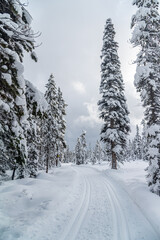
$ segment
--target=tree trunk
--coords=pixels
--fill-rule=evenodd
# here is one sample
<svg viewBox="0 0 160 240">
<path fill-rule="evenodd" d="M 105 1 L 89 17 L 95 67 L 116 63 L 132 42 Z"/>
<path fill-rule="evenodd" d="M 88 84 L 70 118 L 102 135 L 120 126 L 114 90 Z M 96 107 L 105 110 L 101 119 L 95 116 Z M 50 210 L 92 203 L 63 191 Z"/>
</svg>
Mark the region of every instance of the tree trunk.
<svg viewBox="0 0 160 240">
<path fill-rule="evenodd" d="M 49 163 L 49 147 L 47 145 L 47 152 L 46 165 L 46 173 L 48 173 Z"/>
<path fill-rule="evenodd" d="M 112 162 L 112 169 L 117 169 L 117 159 L 116 154 L 113 149 L 114 149 L 115 145 L 115 142 L 111 141 L 111 148 Z M 115 120 L 111 119 L 111 129 L 114 129 L 114 121 Z"/>
<path fill-rule="evenodd" d="M 12 180 L 14 180 L 15 175 L 16 167 L 13 168 L 12 176 Z"/>
<path fill-rule="evenodd" d="M 56 162 L 56 167 L 58 167 L 58 161 L 59 163 L 58 158 L 58 157 L 57 155 Z"/>
<path fill-rule="evenodd" d="M 48 173 L 48 166 L 49 162 L 48 155 L 47 153 L 46 166 L 46 173 Z"/>
<path fill-rule="evenodd" d="M 58 167 L 59 159 L 59 144 L 57 142 L 57 150 L 56 163 L 56 167 Z"/>
<path fill-rule="evenodd" d="M 112 169 L 117 169 L 117 161 L 115 152 L 113 151 L 113 147 L 112 150 Z M 114 146 L 114 143 L 113 144 Z"/>
</svg>

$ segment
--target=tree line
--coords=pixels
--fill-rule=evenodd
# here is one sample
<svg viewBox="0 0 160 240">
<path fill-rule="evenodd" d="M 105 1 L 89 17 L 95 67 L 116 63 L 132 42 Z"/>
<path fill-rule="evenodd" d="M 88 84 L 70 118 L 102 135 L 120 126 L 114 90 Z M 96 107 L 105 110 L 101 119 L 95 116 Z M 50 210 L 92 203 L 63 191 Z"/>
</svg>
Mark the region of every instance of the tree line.
<svg viewBox="0 0 160 240">
<path fill-rule="evenodd" d="M 16 178 L 24 178 L 25 176 L 36 177 L 39 169 L 45 169 L 48 173 L 48 169 L 53 166 L 58 165 L 63 156 L 66 145 L 64 138 L 66 126 L 66 123 L 64 118 L 66 105 L 61 92 L 60 88 L 57 89 L 52 73 L 46 85 L 46 91 L 44 95 L 29 82 L 24 80 L 23 73 L 24 69 L 23 65 L 24 51 L 30 53 L 32 59 L 36 61 L 38 60 L 34 51 L 35 47 L 35 40 L 36 34 L 33 33 L 30 25 L 32 19 L 24 4 L 23 4 L 18 0 L 2 0 L 0 4 L 0 175 L 7 178 L 7 170 L 12 170 L 12 179 L 16 176 Z"/>
</svg>

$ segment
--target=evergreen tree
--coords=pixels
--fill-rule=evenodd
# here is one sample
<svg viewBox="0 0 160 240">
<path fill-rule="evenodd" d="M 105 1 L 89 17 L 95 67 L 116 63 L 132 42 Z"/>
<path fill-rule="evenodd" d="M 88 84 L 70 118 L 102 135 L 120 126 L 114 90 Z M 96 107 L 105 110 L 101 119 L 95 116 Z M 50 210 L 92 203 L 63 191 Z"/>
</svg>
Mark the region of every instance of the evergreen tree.
<svg viewBox="0 0 160 240">
<path fill-rule="evenodd" d="M 41 123 L 43 119 L 43 117 L 48 106 L 43 94 L 37 89 L 28 81 L 26 81 L 26 94 L 25 92 L 26 97 L 27 107 L 28 117 L 29 127 L 27 131 L 27 141 L 28 155 L 28 159 L 26 164 L 26 168 L 27 172 L 30 177 L 36 177 L 39 166 L 41 170 L 42 169 L 44 164 L 43 163 L 39 161 L 40 156 L 41 138 Z"/>
<path fill-rule="evenodd" d="M 48 104 L 47 115 L 43 128 L 44 140 L 44 144 L 46 160 L 46 171 L 48 174 L 48 169 L 52 166 L 58 165 L 56 163 L 58 155 L 58 147 L 59 141 L 58 137 L 59 135 L 58 120 L 59 116 L 58 105 L 57 90 L 54 79 L 53 75 L 51 74 L 49 78 L 48 82 L 46 85 L 47 90 L 46 90 L 45 94 L 45 98 Z"/>
<path fill-rule="evenodd" d="M 77 138 L 77 143 L 75 148 L 75 152 L 76 162 L 77 165 L 87 163 L 87 150 L 86 137 L 86 133 L 84 130 L 78 139 Z"/>
<path fill-rule="evenodd" d="M 94 165 L 97 161 L 95 150 L 92 152 L 91 159 L 91 163 Z"/>
<path fill-rule="evenodd" d="M 138 55 L 136 60 L 137 66 L 135 78 L 134 83 L 137 89 L 140 94 L 143 105 L 145 109 L 145 117 L 147 128 L 147 138 L 148 146 L 146 156 L 147 160 L 149 160 L 148 175 L 148 184 L 151 191 L 156 193 L 160 195 L 160 134 L 160 44 L 160 17 L 158 11 L 159 4 L 157 0 L 134 0 L 132 4 L 137 6 L 138 10 L 132 19 L 131 28 L 134 28 L 132 37 L 131 42 L 134 47 L 139 47 L 140 51 Z"/>
<path fill-rule="evenodd" d="M 132 161 L 136 160 L 135 153 L 135 149 L 134 140 L 130 140 L 129 138 L 127 149 L 126 156 L 126 160 L 132 160 Z"/>
<path fill-rule="evenodd" d="M 112 168 L 117 170 L 117 162 L 122 160 L 124 148 L 126 147 L 126 140 L 129 130 L 130 130 L 128 114 L 129 114 L 126 103 L 126 100 L 124 94 L 124 85 L 121 73 L 120 67 L 120 63 L 117 51 L 119 45 L 114 41 L 115 33 L 114 28 L 111 19 L 107 19 L 104 32 L 103 41 L 103 45 L 101 59 L 102 57 L 101 70 L 101 75 L 100 94 L 102 94 L 102 99 L 98 102 L 100 113 L 100 118 L 104 120 L 104 124 L 101 130 L 101 140 L 106 144 L 112 159 Z"/>
<path fill-rule="evenodd" d="M 97 160 L 99 164 L 100 164 L 102 157 L 102 149 L 101 145 L 99 141 L 97 141 L 96 144 L 94 152 L 96 160 L 96 162 Z"/>
<path fill-rule="evenodd" d="M 81 152 L 82 160 L 82 164 L 87 163 L 87 150 L 86 137 L 86 133 L 84 130 L 80 136 L 81 146 Z"/>
<path fill-rule="evenodd" d="M 81 142 L 79 137 L 77 140 L 77 142 L 75 148 L 75 161 L 77 165 L 83 164 L 82 163 L 82 147 Z"/>
<path fill-rule="evenodd" d="M 64 154 L 64 150 L 66 147 L 66 143 L 64 138 L 65 136 L 66 125 L 66 121 L 65 121 L 64 117 L 66 114 L 66 113 L 65 109 L 67 105 L 66 104 L 63 98 L 62 93 L 59 87 L 58 89 L 58 97 L 57 95 L 58 99 L 58 130 L 59 128 L 58 134 L 58 138 L 56 142 L 58 142 L 57 147 L 58 154 L 57 161 L 61 161 L 63 160 Z M 58 165 L 58 162 L 57 163 L 56 165 Z"/>
<path fill-rule="evenodd" d="M 72 154 L 70 150 L 68 145 L 67 145 L 64 152 L 64 157 L 63 161 L 64 163 L 68 163 L 71 162 L 72 158 Z"/>
<path fill-rule="evenodd" d="M 91 144 L 89 144 L 89 147 L 87 149 L 87 162 L 90 162 L 92 158 L 93 153 L 92 152 Z"/>
<path fill-rule="evenodd" d="M 142 158 L 144 161 L 147 160 L 147 156 L 146 158 L 147 152 L 147 147 L 148 149 L 147 140 L 147 130 L 145 120 L 142 120 L 143 129 L 142 130 Z"/>
<path fill-rule="evenodd" d="M 139 133 L 139 128 L 137 124 L 136 127 L 136 133 L 135 137 L 133 141 L 134 147 L 134 153 L 135 159 L 142 159 L 142 142 L 141 137 Z"/>
<path fill-rule="evenodd" d="M 32 59 L 36 60 L 35 54 L 31 51 L 34 49 L 34 36 L 33 32 L 30 27 L 31 19 L 30 15 L 25 8 L 23 4 L 21 4 L 19 0 L 1 0 L 0 5 L 0 82 L 0 130 L 0 160 L 2 160 L 3 168 L 3 172 L 7 166 L 7 168 L 13 169 L 13 173 L 12 178 L 13 180 L 16 168 L 18 168 L 17 174 L 19 178 L 24 177 L 24 165 L 27 158 L 26 137 L 26 133 L 28 125 L 27 118 L 26 104 L 25 93 L 25 84 L 23 76 L 23 64 L 22 66 L 24 51 L 31 52 Z"/>
</svg>

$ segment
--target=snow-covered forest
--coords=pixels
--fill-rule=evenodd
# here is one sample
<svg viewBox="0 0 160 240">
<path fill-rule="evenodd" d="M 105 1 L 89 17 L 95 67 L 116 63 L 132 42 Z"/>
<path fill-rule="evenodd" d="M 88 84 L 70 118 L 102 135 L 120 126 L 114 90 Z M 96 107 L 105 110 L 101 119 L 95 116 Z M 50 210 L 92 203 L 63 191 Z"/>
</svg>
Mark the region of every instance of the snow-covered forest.
<svg viewBox="0 0 160 240">
<path fill-rule="evenodd" d="M 87 124 L 83 129 L 79 125 L 80 135 L 75 136 L 74 148 L 67 139 L 66 131 L 70 123 L 66 122 L 68 104 L 59 85 L 59 79 L 55 76 L 53 68 L 45 81 L 45 87 L 42 92 L 34 79 L 25 79 L 25 56 L 30 54 L 30 60 L 38 64 L 39 59 L 35 51 L 44 46 L 36 42 L 42 33 L 34 31 L 32 27 L 32 16 L 27 9 L 29 5 L 19 0 L 0 0 L 0 7 L 0 240 L 53 240 L 141 240 L 160 240 L 160 234 L 160 98 L 160 23 L 159 0 L 134 0 L 130 7 L 135 10 L 130 22 L 132 36 L 129 41 L 130 47 L 135 48 L 137 52 L 137 56 L 133 63 L 136 67 L 134 78 L 134 87 L 139 95 L 144 112 L 143 116 L 139 125 L 132 122 L 126 96 L 125 83 L 121 68 L 121 60 L 119 56 L 119 44 L 116 39 L 116 29 L 113 20 L 107 16 L 104 25 L 104 30 L 101 37 L 103 41 L 99 54 L 101 62 L 100 66 L 99 99 L 97 103 L 99 121 L 101 125 L 101 129 L 93 144 L 87 141 Z M 134 123 L 136 127 L 135 134 L 131 134 Z M 83 86 L 79 85 L 81 92 L 85 92 Z M 85 119 L 82 115 L 80 119 Z"/>
</svg>

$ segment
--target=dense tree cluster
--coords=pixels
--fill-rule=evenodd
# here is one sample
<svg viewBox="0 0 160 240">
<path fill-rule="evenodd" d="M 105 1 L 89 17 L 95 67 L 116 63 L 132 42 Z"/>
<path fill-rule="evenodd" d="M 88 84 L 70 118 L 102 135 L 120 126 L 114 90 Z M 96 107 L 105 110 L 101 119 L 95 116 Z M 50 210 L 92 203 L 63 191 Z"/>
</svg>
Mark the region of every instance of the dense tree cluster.
<svg viewBox="0 0 160 240">
<path fill-rule="evenodd" d="M 25 81 L 23 75 L 23 61 L 24 51 L 30 52 L 33 60 L 38 61 L 34 52 L 35 44 L 35 35 L 30 26 L 32 18 L 23 5 L 19 0 L 2 0 L 0 4 L 0 175 L 6 176 L 6 170 L 13 170 L 12 177 L 13 180 L 16 172 L 16 177 L 21 178 L 26 176 L 35 177 L 39 168 L 43 168 L 47 165 L 46 161 L 49 151 L 49 166 L 54 165 L 58 156 L 58 152 L 60 152 L 59 160 L 63 159 L 63 153 L 65 146 L 64 136 L 66 126 L 64 118 L 66 105 L 64 101 L 60 90 L 52 89 L 49 81 L 47 85 L 47 90 L 44 98 L 43 94 L 38 91 L 29 81 Z M 54 129 L 47 129 L 48 125 L 52 126 Z M 54 103 L 54 99 L 57 102 L 53 108 Z M 46 142 L 51 139 L 53 141 Z"/>
<path fill-rule="evenodd" d="M 140 126 L 136 125 L 136 133 L 133 139 L 134 140 L 129 140 L 127 144 L 126 153 L 126 160 L 142 160 L 146 161 L 147 160 L 145 156 L 146 155 L 146 151 L 147 147 L 146 142 L 147 139 L 144 130 L 145 132 L 144 125 L 144 120 L 142 123 L 143 127 L 142 132 L 140 135 L 139 127 Z"/>
</svg>

